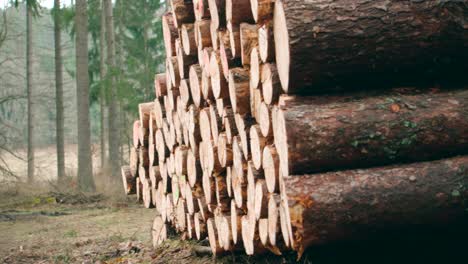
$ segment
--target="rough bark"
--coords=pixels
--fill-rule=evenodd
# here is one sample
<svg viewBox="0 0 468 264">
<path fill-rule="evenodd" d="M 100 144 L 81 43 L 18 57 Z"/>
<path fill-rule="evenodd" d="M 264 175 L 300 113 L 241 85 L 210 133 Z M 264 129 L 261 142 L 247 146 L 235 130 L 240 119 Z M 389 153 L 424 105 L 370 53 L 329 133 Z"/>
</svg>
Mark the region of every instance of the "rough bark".
<svg viewBox="0 0 468 264">
<path fill-rule="evenodd" d="M 61 35 L 61 27 L 60 20 L 61 16 L 60 5 L 60 0 L 55 0 L 54 3 L 54 28 L 55 72 L 55 77 L 56 99 L 55 97 L 56 105 L 56 134 L 57 156 L 57 176 L 59 181 L 65 177 L 65 165 L 64 142 L 64 117 L 63 94 L 63 81 L 62 58 Z M 104 156 L 105 151 L 105 147 L 101 149 L 101 167 L 105 160 Z M 101 146 L 104 142 L 104 140 L 101 140 Z"/>
<path fill-rule="evenodd" d="M 251 7 L 251 11 L 254 19 L 256 23 L 262 24 L 264 22 L 271 19 L 273 17 L 273 13 L 275 0 L 250 0 Z"/>
<path fill-rule="evenodd" d="M 109 93 L 109 114 L 108 118 L 109 126 L 109 157 L 111 169 L 111 175 L 114 177 L 118 176 L 118 168 L 120 168 L 119 145 L 120 147 L 120 135 L 117 118 L 118 116 L 117 100 L 116 81 L 114 71 L 108 69 L 106 78 L 110 81 L 108 89 Z M 107 64 L 110 69 L 112 69 L 116 66 L 115 61 L 115 43 L 114 28 L 113 11 L 112 2 L 109 0 L 104 0 L 104 5 L 106 17 L 106 30 L 107 52 Z M 142 128 L 143 124 L 141 124 Z"/>
<path fill-rule="evenodd" d="M 283 89 L 288 93 L 319 92 L 325 89 L 333 89 L 347 87 L 362 88 L 362 80 L 364 76 L 367 84 L 403 85 L 409 82 L 435 81 L 439 78 L 447 80 L 448 75 L 454 76 L 463 73 L 462 69 L 467 69 L 468 31 L 466 17 L 468 6 L 462 1 L 405 1 L 367 0 L 363 1 L 333 0 L 315 1 L 293 0 L 275 0 L 274 33 L 277 65 Z M 297 18 L 308 18 L 306 21 Z"/>
<path fill-rule="evenodd" d="M 33 38 L 32 22 L 33 16 L 32 12 L 32 7 L 27 3 L 26 20 L 26 79 L 27 101 L 27 129 L 28 133 L 27 142 L 27 160 L 28 182 L 33 182 L 35 173 L 35 159 L 34 154 L 35 150 L 34 129 L 34 109 L 32 80 L 33 60 L 33 43 L 32 36 Z"/>
<path fill-rule="evenodd" d="M 174 23 L 176 27 L 177 28 L 181 28 L 183 23 L 189 23 L 193 22 L 195 18 L 194 14 L 194 10 L 192 1 L 180 0 L 171 0 L 170 2 L 172 9 L 174 19 Z"/>
<path fill-rule="evenodd" d="M 254 23 L 254 18 L 251 9 L 250 4 L 250 0 L 226 0 L 226 20 L 229 21 L 234 24 L 239 24 L 243 22 L 250 23 Z"/>
<path fill-rule="evenodd" d="M 286 97 L 277 113 L 277 128 L 274 135 L 276 147 L 280 156 L 282 175 L 309 173 L 318 171 L 335 170 L 342 168 L 365 167 L 400 162 L 424 160 L 445 157 L 465 152 L 468 148 L 468 91 L 438 92 L 427 92 L 412 94 L 403 91 L 380 96 L 357 98 L 343 96 L 329 97 Z"/>
<path fill-rule="evenodd" d="M 363 170 L 346 171 L 284 178 L 283 199 L 288 200 L 286 215 L 290 224 L 288 231 L 292 248 L 301 254 L 306 247 L 349 238 L 359 238 L 384 229 L 391 230 L 410 225 L 424 226 L 426 224 L 446 224 L 455 219 L 466 216 L 465 206 L 468 199 L 468 191 L 462 187 L 468 185 L 468 157 L 464 156 L 444 160 L 387 167 L 382 167 Z"/>
<path fill-rule="evenodd" d="M 85 0 L 77 0 L 76 5 L 75 26 L 76 24 L 76 64 L 77 68 L 76 75 L 78 122 L 77 121 L 78 137 L 78 180 L 80 188 L 85 191 L 95 191 L 95 186 L 93 176 L 91 146 L 91 137 L 89 111 L 89 87 L 88 64 L 88 25 L 87 4 Z M 115 169 L 118 171 L 120 167 L 119 166 Z"/>
</svg>

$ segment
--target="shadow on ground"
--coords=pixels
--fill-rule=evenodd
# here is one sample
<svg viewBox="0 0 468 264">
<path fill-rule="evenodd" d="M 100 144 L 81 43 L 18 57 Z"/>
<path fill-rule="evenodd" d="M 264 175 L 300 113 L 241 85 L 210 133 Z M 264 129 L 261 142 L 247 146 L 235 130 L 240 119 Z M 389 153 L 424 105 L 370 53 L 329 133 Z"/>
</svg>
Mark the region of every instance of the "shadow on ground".
<svg viewBox="0 0 468 264">
<path fill-rule="evenodd" d="M 283 256 L 264 255 L 259 257 L 251 257 L 240 254 L 233 254 L 217 257 L 197 255 L 193 250 L 195 246 L 204 245 L 208 242 L 181 241 L 173 237 L 156 249 L 151 247 L 150 228 L 156 210 L 142 209 L 132 198 L 111 199 L 103 195 L 85 196 L 48 192 L 44 194 L 27 196 L 9 193 L 0 193 L 0 263 L 7 263 L 296 263 L 296 255 L 288 252 Z M 330 263 L 412 263 L 442 263 L 457 262 L 466 263 L 468 259 L 466 251 L 468 247 L 468 224 L 465 219 L 460 219 L 459 223 L 443 228 L 401 230 L 379 235 L 364 241 L 351 241 L 313 248 L 306 251 L 299 263 L 325 264 Z"/>
</svg>

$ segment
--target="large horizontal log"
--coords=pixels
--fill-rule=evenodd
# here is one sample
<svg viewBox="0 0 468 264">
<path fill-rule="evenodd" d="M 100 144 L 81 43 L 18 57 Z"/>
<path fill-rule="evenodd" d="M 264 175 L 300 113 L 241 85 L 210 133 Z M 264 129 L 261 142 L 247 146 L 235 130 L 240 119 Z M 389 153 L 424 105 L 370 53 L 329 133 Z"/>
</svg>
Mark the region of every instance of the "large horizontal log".
<svg viewBox="0 0 468 264">
<path fill-rule="evenodd" d="M 376 0 L 372 1 L 344 0 L 305 1 L 301 0 L 276 0 L 274 10 L 274 34 L 277 65 L 283 89 L 288 93 L 319 92 L 326 88 L 363 87 L 363 77 L 367 84 L 401 85 L 407 82 L 416 82 L 436 80 L 440 77 L 447 80 L 446 74 L 466 74 L 468 51 L 468 29 L 466 19 L 468 8 L 465 1 L 441 1 L 437 0 L 419 1 L 398 1 Z"/>
<path fill-rule="evenodd" d="M 468 91 L 451 91 L 439 92 L 408 90 L 396 90 L 385 95 L 359 98 L 350 96 L 282 97 L 279 109 L 273 115 L 276 119 L 274 123 L 274 140 L 280 159 L 283 176 L 321 171 L 373 166 L 398 162 L 419 161 L 456 155 L 468 151 Z"/>
<path fill-rule="evenodd" d="M 451 220 L 460 220 L 460 217 L 466 217 L 466 202 L 468 202 L 468 189 L 464 187 L 468 185 L 468 157 L 464 156 L 437 161 L 375 168 L 364 170 L 355 170 L 284 178 L 284 184 L 282 190 L 283 208 L 288 224 L 284 233 L 289 234 L 291 247 L 301 254 L 306 247 L 350 238 L 355 239 L 361 238 L 379 231 L 396 229 L 415 225 L 420 226 L 450 223 Z"/>
</svg>

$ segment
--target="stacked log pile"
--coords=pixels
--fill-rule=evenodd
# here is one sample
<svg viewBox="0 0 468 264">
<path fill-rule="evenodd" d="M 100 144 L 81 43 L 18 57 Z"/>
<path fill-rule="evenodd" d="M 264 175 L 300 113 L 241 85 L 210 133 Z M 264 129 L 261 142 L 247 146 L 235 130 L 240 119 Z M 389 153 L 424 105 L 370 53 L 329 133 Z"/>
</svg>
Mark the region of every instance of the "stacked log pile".
<svg viewBox="0 0 468 264">
<path fill-rule="evenodd" d="M 427 87 L 458 79 L 457 70 L 466 69 L 468 41 L 467 6 L 460 1 L 354 1 L 342 0 L 336 1 L 262 0 L 171 0 L 162 19 L 167 71 L 155 75 L 155 101 L 139 104 L 139 119 L 133 123 L 133 144 L 129 165 L 121 169 L 126 194 L 135 194 L 146 208 L 155 208 L 158 213 L 152 227 L 154 246 L 160 245 L 167 237 L 169 227 L 175 229 L 183 239 L 208 239 L 213 253 L 244 251 L 250 255 L 269 251 L 278 254 L 290 249 L 301 253 L 309 246 L 362 235 L 386 227 L 447 221 L 464 213 L 468 187 L 468 156 L 460 156 L 468 151 L 468 90 L 400 88 L 381 90 L 386 86 L 422 82 Z M 356 85 L 369 90 L 356 93 Z M 351 93 L 335 93 L 348 89 Z"/>
</svg>

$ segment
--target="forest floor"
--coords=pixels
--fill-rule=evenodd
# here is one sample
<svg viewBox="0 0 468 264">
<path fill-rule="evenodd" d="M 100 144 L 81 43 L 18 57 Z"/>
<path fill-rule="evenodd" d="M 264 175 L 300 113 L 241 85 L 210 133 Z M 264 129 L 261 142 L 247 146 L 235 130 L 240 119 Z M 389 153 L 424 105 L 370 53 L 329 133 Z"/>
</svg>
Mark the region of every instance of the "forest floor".
<svg viewBox="0 0 468 264">
<path fill-rule="evenodd" d="M 279 257 L 271 255 L 255 257 L 248 257 L 241 253 L 214 258 L 208 255 L 198 256 L 194 251 L 194 246 L 206 246 L 208 242 L 181 241 L 176 237 L 172 237 L 157 249 L 153 249 L 150 234 L 150 229 L 156 210 L 144 209 L 134 201 L 134 197 L 126 197 L 118 194 L 112 196 L 99 194 L 88 196 L 72 193 L 45 192 L 31 191 L 31 195 L 26 195 L 23 186 L 19 189 L 0 190 L 0 263 L 106 263 L 110 264 L 127 263 L 295 263 L 296 255 L 289 253 Z M 466 260 L 467 230 L 454 229 L 448 230 L 442 229 L 416 233 L 412 235 L 390 234 L 383 239 L 314 248 L 306 252 L 299 263 L 393 263 L 446 263 L 462 259 Z"/>
</svg>

